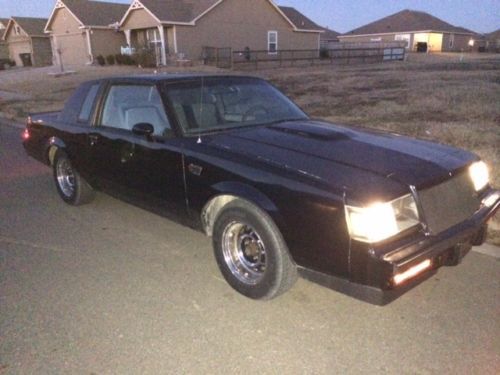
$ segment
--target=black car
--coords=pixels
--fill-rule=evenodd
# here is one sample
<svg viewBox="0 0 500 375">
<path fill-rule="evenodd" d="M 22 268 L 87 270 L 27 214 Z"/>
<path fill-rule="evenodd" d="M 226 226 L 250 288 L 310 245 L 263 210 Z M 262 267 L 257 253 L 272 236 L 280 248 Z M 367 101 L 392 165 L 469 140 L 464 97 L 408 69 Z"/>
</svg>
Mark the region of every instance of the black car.
<svg viewBox="0 0 500 375">
<path fill-rule="evenodd" d="M 486 223 L 500 207 L 500 192 L 490 187 L 487 166 L 474 154 L 447 146 L 375 131 L 364 131 L 311 119 L 298 107 L 268 82 L 254 77 L 187 75 L 154 75 L 103 79 L 82 84 L 67 102 L 62 112 L 35 115 L 30 118 L 23 136 L 27 153 L 52 167 L 58 192 L 65 202 L 75 205 L 90 202 L 96 188 L 203 231 L 212 238 L 215 256 L 222 273 L 230 285 L 242 294 L 255 299 L 272 298 L 290 289 L 299 274 L 309 279 L 372 303 L 385 304 L 426 278 L 442 265 L 456 265 L 473 245 L 480 245 L 485 239 Z"/>
</svg>

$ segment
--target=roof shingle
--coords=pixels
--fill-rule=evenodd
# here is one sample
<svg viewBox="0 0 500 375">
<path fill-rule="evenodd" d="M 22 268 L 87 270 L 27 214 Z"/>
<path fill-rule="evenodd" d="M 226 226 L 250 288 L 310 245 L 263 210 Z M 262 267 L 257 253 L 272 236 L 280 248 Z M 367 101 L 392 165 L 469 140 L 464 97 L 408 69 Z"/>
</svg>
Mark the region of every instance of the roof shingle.
<svg viewBox="0 0 500 375">
<path fill-rule="evenodd" d="M 13 20 L 30 36 L 44 36 L 44 29 L 48 19 L 44 18 L 19 17 L 12 17 L 12 21 Z"/>
<path fill-rule="evenodd" d="M 129 7 L 129 4 L 122 4 L 88 0 L 62 0 L 63 4 L 82 22 L 84 26 L 108 26 L 117 22 L 119 22 L 126 12 Z"/>
<path fill-rule="evenodd" d="M 439 31 L 457 33 L 475 34 L 474 32 L 464 28 L 454 26 L 444 21 L 425 12 L 409 10 L 404 10 L 376 21 L 355 29 L 343 35 L 344 36 L 355 35 L 363 35 L 378 34 L 398 32 L 423 31 Z"/>
<path fill-rule="evenodd" d="M 150 11 L 162 22 L 175 22 L 188 23 L 192 21 L 216 4 L 218 0 L 141 0 L 141 3 Z"/>
<path fill-rule="evenodd" d="M 338 41 L 338 36 L 341 35 L 340 33 L 335 31 L 328 28 L 323 28 L 324 32 L 320 37 L 321 40 L 336 41 Z"/>
<path fill-rule="evenodd" d="M 297 29 L 302 30 L 308 30 L 323 31 L 323 28 L 319 26 L 311 20 L 294 8 L 293 7 L 279 6 L 280 9 L 290 21 L 294 24 Z"/>
</svg>

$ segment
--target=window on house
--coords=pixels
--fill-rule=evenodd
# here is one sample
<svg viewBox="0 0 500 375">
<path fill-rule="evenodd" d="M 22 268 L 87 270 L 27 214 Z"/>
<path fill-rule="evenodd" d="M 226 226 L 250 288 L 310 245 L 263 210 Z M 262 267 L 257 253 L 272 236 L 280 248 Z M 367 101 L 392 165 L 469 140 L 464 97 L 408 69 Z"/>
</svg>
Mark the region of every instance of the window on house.
<svg viewBox="0 0 500 375">
<path fill-rule="evenodd" d="M 278 32 L 276 31 L 268 31 L 268 53 L 272 54 L 276 54 L 278 50 Z"/>
<path fill-rule="evenodd" d="M 450 34 L 449 43 L 449 49 L 452 49 L 454 46 L 454 36 L 455 36 L 454 34 Z"/>
<path fill-rule="evenodd" d="M 410 46 L 411 35 L 409 34 L 398 34 L 396 35 L 395 36 L 395 41 L 402 41 L 406 42 L 406 44 L 405 48 L 409 48 Z"/>
<path fill-rule="evenodd" d="M 19 26 L 15 26 L 14 31 L 15 29 L 15 35 L 20 35 L 21 33 L 20 27 Z"/>
</svg>

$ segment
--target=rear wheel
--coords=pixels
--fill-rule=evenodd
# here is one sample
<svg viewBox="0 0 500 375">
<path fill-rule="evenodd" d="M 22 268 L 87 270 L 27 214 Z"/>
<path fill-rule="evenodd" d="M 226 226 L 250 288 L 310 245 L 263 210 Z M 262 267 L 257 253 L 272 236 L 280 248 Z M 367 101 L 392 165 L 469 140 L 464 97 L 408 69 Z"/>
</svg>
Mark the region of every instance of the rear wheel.
<svg viewBox="0 0 500 375">
<path fill-rule="evenodd" d="M 297 278 L 297 270 L 289 254 L 288 249 L 278 229 L 272 219 L 264 212 L 246 201 L 238 200 L 227 205 L 217 218 L 214 226 L 213 237 L 214 253 L 221 272 L 229 284 L 240 293 L 250 298 L 257 299 L 271 299 L 285 292 L 292 287 Z"/>
<path fill-rule="evenodd" d="M 61 150 L 57 150 L 55 154 L 53 165 L 53 174 L 57 190 L 61 198 L 67 203 L 75 206 L 85 204 L 93 200 L 94 196 L 94 191 L 90 186 L 80 175 L 72 165 L 66 153 Z"/>
</svg>

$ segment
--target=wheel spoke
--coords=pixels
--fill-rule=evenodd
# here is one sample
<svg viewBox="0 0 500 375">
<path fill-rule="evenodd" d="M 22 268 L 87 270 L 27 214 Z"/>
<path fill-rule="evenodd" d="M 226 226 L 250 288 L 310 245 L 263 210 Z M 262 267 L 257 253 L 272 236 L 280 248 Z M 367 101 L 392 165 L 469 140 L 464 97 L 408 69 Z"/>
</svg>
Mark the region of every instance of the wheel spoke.
<svg viewBox="0 0 500 375">
<path fill-rule="evenodd" d="M 61 191 L 66 197 L 70 198 L 74 194 L 75 188 L 75 178 L 73 170 L 68 160 L 67 159 L 57 160 L 56 171 L 57 182 Z"/>
<path fill-rule="evenodd" d="M 231 272 L 237 279 L 246 284 L 253 285 L 257 284 L 263 277 L 266 269 L 266 249 L 258 233 L 249 225 L 238 222 L 231 222 L 224 230 L 222 243 L 224 259 Z"/>
</svg>

